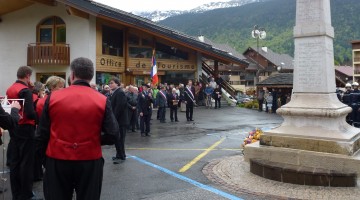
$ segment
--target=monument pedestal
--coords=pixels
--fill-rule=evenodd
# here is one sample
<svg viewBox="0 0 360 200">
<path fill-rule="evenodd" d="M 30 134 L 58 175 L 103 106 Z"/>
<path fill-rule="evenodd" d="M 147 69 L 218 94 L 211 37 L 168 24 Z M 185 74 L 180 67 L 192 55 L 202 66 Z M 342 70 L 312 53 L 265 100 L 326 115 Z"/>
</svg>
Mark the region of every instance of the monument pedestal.
<svg viewBox="0 0 360 200">
<path fill-rule="evenodd" d="M 250 169 L 261 175 L 262 170 L 258 168 L 263 163 L 263 171 L 268 170 L 279 173 L 279 177 L 283 177 L 282 173 L 288 168 L 298 167 L 306 171 L 298 171 L 294 174 L 313 173 L 312 177 L 319 180 L 323 178 L 344 177 L 349 175 L 356 180 L 356 174 L 360 174 L 360 158 L 359 154 L 360 144 L 360 130 L 347 124 L 345 120 L 347 114 L 351 112 L 351 108 L 339 101 L 335 93 L 335 75 L 333 45 L 334 30 L 331 25 L 330 0 L 297 0 L 296 7 L 296 24 L 294 28 L 295 48 L 293 92 L 289 103 L 278 109 L 277 113 L 283 116 L 284 121 L 279 127 L 265 133 L 261 137 L 260 142 L 245 146 L 245 160 L 251 160 L 258 169 Z M 328 171 L 335 170 L 337 175 Z"/>
<path fill-rule="evenodd" d="M 330 94 L 297 93 L 292 96 L 292 101 L 286 105 L 278 109 L 277 113 L 283 116 L 284 120 L 281 126 L 265 133 L 261 137 L 260 144 L 269 146 L 290 148 L 295 149 L 330 153 L 347 155 L 351 156 L 357 152 L 360 148 L 360 130 L 347 124 L 345 120 L 346 115 L 351 112 L 351 108 L 339 101 L 335 93 Z"/>
</svg>

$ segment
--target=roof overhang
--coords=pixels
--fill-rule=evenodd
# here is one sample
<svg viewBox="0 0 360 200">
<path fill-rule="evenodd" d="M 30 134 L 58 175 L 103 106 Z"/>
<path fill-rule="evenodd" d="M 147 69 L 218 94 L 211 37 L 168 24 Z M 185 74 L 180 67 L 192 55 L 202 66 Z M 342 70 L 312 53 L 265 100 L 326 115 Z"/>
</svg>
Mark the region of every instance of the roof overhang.
<svg viewBox="0 0 360 200">
<path fill-rule="evenodd" d="M 233 63 L 242 66 L 247 66 L 248 62 L 237 58 L 223 51 L 214 48 L 210 45 L 196 40 L 186 35 L 170 29 L 166 27 L 149 22 L 129 16 L 131 13 L 124 14 L 120 13 L 116 13 L 117 17 L 114 16 L 114 13 L 103 11 L 102 9 L 98 8 L 90 2 L 85 2 L 90 5 L 85 6 L 78 4 L 74 1 L 64 0 L 56 0 L 74 9 L 83 12 L 87 13 L 98 18 L 118 24 L 127 26 L 131 28 L 137 29 L 142 31 L 167 40 L 179 45 L 183 46 L 196 51 L 202 54 L 202 56 L 211 59 L 216 60 L 222 63 L 227 64 Z M 124 20 L 119 20 L 120 17 Z"/>
</svg>

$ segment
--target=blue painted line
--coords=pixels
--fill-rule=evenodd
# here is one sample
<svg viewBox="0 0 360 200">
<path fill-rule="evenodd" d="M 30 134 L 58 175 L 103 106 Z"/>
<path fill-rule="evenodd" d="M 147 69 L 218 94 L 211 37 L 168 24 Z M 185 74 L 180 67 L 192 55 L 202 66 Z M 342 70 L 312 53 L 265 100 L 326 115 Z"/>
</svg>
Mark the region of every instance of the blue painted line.
<svg viewBox="0 0 360 200">
<path fill-rule="evenodd" d="M 182 180 L 195 186 L 208 191 L 216 194 L 231 200 L 243 200 L 243 199 L 217 189 L 203 184 L 191 179 L 162 167 L 135 156 L 129 156 L 129 158 L 131 158 L 139 162 L 152 167 L 181 180 Z"/>
</svg>

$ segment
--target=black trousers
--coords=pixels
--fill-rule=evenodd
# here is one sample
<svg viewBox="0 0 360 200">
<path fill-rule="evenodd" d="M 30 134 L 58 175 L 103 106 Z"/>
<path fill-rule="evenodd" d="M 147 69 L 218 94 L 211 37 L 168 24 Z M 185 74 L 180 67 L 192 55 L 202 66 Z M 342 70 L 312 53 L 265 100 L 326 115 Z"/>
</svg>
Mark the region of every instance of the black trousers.
<svg viewBox="0 0 360 200">
<path fill-rule="evenodd" d="M 159 111 L 158 109 L 159 113 L 159 118 L 161 122 L 165 122 L 166 108 L 167 107 L 159 107 Z"/>
<path fill-rule="evenodd" d="M 116 157 L 119 158 L 124 159 L 126 158 L 125 149 L 125 142 L 126 130 L 126 126 L 119 126 L 119 132 L 118 136 L 116 140 L 115 146 L 116 148 Z"/>
<path fill-rule="evenodd" d="M 215 108 L 218 108 L 216 107 L 221 108 L 221 101 L 220 103 L 221 98 L 215 98 Z"/>
<path fill-rule="evenodd" d="M 190 103 L 186 104 L 186 116 L 187 120 L 192 120 L 193 118 L 193 109 L 194 105 L 192 104 L 188 104 Z"/>
<path fill-rule="evenodd" d="M 45 158 L 45 156 L 42 151 L 40 147 L 39 149 L 40 144 L 39 146 L 40 141 L 39 141 L 35 139 L 35 144 L 34 161 L 34 174 L 33 179 L 34 177 L 34 181 L 39 181 L 43 179 L 43 166 Z"/>
<path fill-rule="evenodd" d="M 263 111 L 263 104 L 264 100 L 258 100 L 258 104 L 259 106 L 258 110 L 261 111 Z"/>
<path fill-rule="evenodd" d="M 30 199 L 33 195 L 32 191 L 33 181 L 33 176 L 34 168 L 33 170 L 34 160 L 34 141 L 35 127 L 31 125 L 20 125 L 15 129 L 15 134 L 10 140 L 11 145 L 9 145 L 11 149 L 11 159 L 9 160 L 10 170 L 10 178 L 12 194 L 14 200 L 24 200 Z"/>
<path fill-rule="evenodd" d="M 129 123 L 129 129 L 132 129 L 130 130 L 135 131 L 135 127 L 136 123 L 137 119 L 136 121 L 137 115 L 137 110 L 129 109 L 128 112 L 130 125 Z"/>
<path fill-rule="evenodd" d="M 175 116 L 175 120 L 177 121 L 178 120 L 177 113 L 177 106 L 171 106 L 170 109 L 170 118 L 172 122 L 174 119 L 174 114 Z"/>
<path fill-rule="evenodd" d="M 44 178 L 43 186 L 44 192 L 44 196 L 46 200 L 71 200 L 73 196 L 73 191 L 75 190 L 77 200 L 100 200 L 103 175 L 103 170 L 104 162 L 103 158 L 95 160 L 83 161 L 75 161 L 59 160 L 47 157 L 46 160 L 46 167 Z"/>
<path fill-rule="evenodd" d="M 146 133 L 146 134 L 150 132 L 150 119 L 151 115 L 142 115 L 144 116 L 140 116 L 140 127 L 141 133 Z"/>
</svg>

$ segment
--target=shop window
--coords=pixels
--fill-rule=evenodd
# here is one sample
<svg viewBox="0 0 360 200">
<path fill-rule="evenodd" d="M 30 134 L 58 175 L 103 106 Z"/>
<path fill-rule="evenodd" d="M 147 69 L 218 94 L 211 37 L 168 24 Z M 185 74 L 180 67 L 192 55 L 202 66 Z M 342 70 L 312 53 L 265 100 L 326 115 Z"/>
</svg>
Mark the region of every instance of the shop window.
<svg viewBox="0 0 360 200">
<path fill-rule="evenodd" d="M 105 55 L 110 55 L 123 57 L 123 31 L 121 30 L 106 26 L 103 25 L 102 28 L 102 53 Z"/>
<path fill-rule="evenodd" d="M 158 59 L 164 59 L 181 60 L 188 60 L 189 58 L 189 57 L 188 53 L 178 49 L 175 47 L 169 46 L 165 44 L 160 43 L 156 43 L 156 55 Z"/>
<path fill-rule="evenodd" d="M 109 73 L 97 72 L 96 75 L 96 84 L 101 85 L 99 86 L 106 84 L 108 84 L 110 79 L 113 77 L 117 77 L 121 82 L 121 75 L 117 73 Z"/>
<path fill-rule="evenodd" d="M 52 16 L 45 19 L 38 25 L 38 34 L 37 41 L 41 44 L 54 44 L 52 45 L 59 44 L 65 44 L 66 42 L 66 26 L 64 21 L 60 18 L 56 16 Z"/>
<path fill-rule="evenodd" d="M 128 41 L 129 45 L 138 45 L 136 46 L 140 45 L 140 40 L 139 36 L 138 36 L 134 34 L 130 34 L 129 37 Z"/>
<path fill-rule="evenodd" d="M 132 58 L 151 58 L 152 56 L 152 50 L 151 48 L 141 47 L 129 47 L 129 56 Z"/>
</svg>

